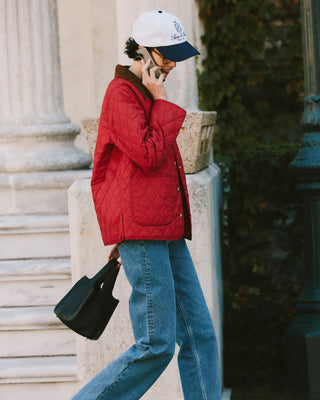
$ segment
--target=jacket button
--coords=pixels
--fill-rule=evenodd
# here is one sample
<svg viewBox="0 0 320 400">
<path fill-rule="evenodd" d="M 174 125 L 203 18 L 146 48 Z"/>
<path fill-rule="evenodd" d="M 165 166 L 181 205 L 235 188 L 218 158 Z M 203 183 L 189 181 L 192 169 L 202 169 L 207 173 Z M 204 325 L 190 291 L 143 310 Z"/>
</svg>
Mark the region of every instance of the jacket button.
<svg viewBox="0 0 320 400">
<path fill-rule="evenodd" d="M 183 214 L 180 214 L 180 218 L 184 217 L 183 216 Z"/>
<path fill-rule="evenodd" d="M 174 163 L 175 167 L 177 164 L 175 160 Z"/>
<path fill-rule="evenodd" d="M 180 191 L 180 187 L 178 187 L 177 190 Z"/>
</svg>

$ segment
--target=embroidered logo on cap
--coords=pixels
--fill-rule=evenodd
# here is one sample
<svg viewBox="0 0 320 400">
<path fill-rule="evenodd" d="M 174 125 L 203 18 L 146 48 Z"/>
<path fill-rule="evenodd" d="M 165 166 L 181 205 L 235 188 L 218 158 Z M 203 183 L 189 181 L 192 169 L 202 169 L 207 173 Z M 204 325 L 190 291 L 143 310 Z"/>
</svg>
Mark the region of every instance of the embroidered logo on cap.
<svg viewBox="0 0 320 400">
<path fill-rule="evenodd" d="M 176 21 L 173 22 L 177 32 L 179 33 L 177 34 L 172 34 L 171 36 L 171 40 L 175 40 L 180 41 L 185 40 L 186 36 L 184 31 L 181 25 Z"/>
</svg>

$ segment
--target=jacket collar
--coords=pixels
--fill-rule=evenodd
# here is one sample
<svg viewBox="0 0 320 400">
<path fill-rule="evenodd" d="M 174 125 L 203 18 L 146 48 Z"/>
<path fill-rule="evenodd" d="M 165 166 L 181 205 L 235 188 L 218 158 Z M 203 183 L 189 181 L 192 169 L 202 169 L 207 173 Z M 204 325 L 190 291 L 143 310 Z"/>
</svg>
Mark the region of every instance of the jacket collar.
<svg viewBox="0 0 320 400">
<path fill-rule="evenodd" d="M 115 72 L 115 78 L 121 78 L 126 80 L 133 84 L 141 93 L 146 100 L 148 97 L 152 98 L 150 93 L 142 83 L 142 81 L 133 73 L 129 70 L 129 66 L 123 66 L 118 64 L 116 67 Z"/>
</svg>

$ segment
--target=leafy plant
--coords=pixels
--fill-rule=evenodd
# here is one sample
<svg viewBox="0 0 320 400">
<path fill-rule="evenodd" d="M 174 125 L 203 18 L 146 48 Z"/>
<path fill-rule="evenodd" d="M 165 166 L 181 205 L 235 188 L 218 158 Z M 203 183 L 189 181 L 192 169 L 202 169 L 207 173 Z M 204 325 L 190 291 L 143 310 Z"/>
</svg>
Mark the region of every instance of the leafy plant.
<svg viewBox="0 0 320 400">
<path fill-rule="evenodd" d="M 302 258 L 303 254 L 301 205 L 295 189 L 294 178 L 287 168 L 300 146 L 301 136 L 300 120 L 302 115 L 303 83 L 303 70 L 299 0 L 198 0 L 199 12 L 205 31 L 202 40 L 207 50 L 207 56 L 203 63 L 203 71 L 199 73 L 200 104 L 202 109 L 218 111 L 217 129 L 215 134 L 214 149 L 215 161 L 222 167 L 225 185 L 225 209 L 223 217 L 223 246 L 224 296 L 225 384 L 233 386 L 284 381 L 283 335 L 295 313 L 294 304 L 302 286 L 303 278 Z"/>
</svg>

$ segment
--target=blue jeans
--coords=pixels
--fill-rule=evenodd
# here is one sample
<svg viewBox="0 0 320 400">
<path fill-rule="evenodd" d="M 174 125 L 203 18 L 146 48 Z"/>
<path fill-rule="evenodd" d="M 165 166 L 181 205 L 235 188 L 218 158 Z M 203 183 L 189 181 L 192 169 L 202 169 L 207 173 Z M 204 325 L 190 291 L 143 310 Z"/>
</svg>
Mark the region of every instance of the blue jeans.
<svg viewBox="0 0 320 400">
<path fill-rule="evenodd" d="M 132 291 L 129 304 L 132 327 L 136 343 L 97 375 L 73 397 L 73 400 L 139 400 L 166 368 L 174 354 L 176 341 L 179 345 L 178 366 L 185 400 L 221 400 L 220 375 L 217 342 L 213 326 L 192 260 L 184 239 L 172 242 L 135 240 L 122 242 L 119 246 L 121 258 L 126 275 L 132 287 Z"/>
</svg>

